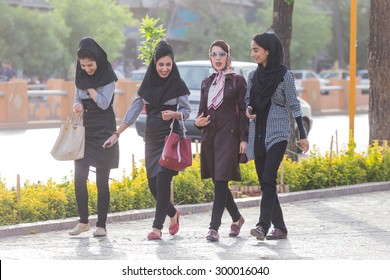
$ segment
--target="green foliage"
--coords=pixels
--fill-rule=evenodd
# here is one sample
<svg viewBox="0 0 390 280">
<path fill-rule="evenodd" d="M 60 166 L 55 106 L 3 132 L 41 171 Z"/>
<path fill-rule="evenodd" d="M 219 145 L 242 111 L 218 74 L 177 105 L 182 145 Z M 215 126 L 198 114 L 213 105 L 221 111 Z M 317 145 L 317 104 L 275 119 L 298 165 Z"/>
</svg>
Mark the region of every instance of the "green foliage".
<svg viewBox="0 0 390 280">
<path fill-rule="evenodd" d="M 7 191 L 5 182 L 3 181 L 1 177 L 0 178 L 0 225 L 15 224 L 18 222 L 18 213 L 16 207 L 16 192 L 13 190 L 8 190 Z"/>
<path fill-rule="evenodd" d="M 19 209 L 20 219 L 24 222 L 33 222 L 45 220 L 64 218 L 66 217 L 66 210 L 67 198 L 65 194 L 64 188 L 59 187 L 57 184 L 50 179 L 46 184 L 39 183 L 37 184 L 32 184 L 27 181 L 21 191 L 21 195 L 19 203 Z"/>
<path fill-rule="evenodd" d="M 361 154 L 354 152 L 355 142 L 350 142 L 346 150 L 340 151 L 339 155 L 327 152 L 323 157 L 316 148 L 312 149 L 309 156 L 298 161 L 293 161 L 285 157 L 278 172 L 278 183 L 281 183 L 282 172 L 284 177 L 284 184 L 288 184 L 291 191 L 318 189 L 369 182 L 386 181 L 390 180 L 390 148 L 385 140 L 382 146 L 377 142 L 367 148 L 367 152 Z M 71 217 L 77 217 L 77 209 L 74 191 L 74 182 L 64 178 L 63 182 L 58 184 L 49 179 L 46 183 L 31 184 L 28 180 L 21 190 L 19 200 L 15 189 L 7 189 L 4 181 L 0 176 L 0 225 L 5 225 Z M 148 188 L 147 174 L 143 165 L 139 168 L 135 168 L 130 177 L 124 173 L 121 180 L 111 182 L 110 187 L 111 198 L 110 207 L 110 212 L 115 212 L 155 207 L 155 201 Z M 203 203 L 212 201 L 214 196 L 214 186 L 211 179 L 201 179 L 200 172 L 200 159 L 198 153 L 193 160 L 193 165 L 173 178 L 174 204 L 186 204 Z M 236 185 L 258 185 L 257 175 L 255 169 L 254 160 L 240 165 L 242 182 L 230 182 Z M 90 214 L 97 214 L 97 192 L 96 183 L 89 181 L 87 184 L 89 200 L 89 208 Z"/>
<path fill-rule="evenodd" d="M 147 14 L 142 20 L 141 26 L 139 30 L 142 38 L 145 40 L 141 42 L 141 46 L 137 49 L 141 52 L 138 57 L 139 59 L 143 60 L 145 65 L 149 65 L 149 64 L 153 57 L 153 52 L 156 46 L 161 40 L 165 35 L 166 37 L 165 29 L 162 24 L 157 26 L 159 19 L 150 18 Z"/>
<path fill-rule="evenodd" d="M 326 9 L 320 9 L 317 2 L 316 4 L 313 0 L 302 0 L 298 1 L 294 1 L 294 6 L 292 28 L 292 37 L 290 49 L 291 63 L 291 69 L 308 68 L 312 67 L 312 62 L 316 54 L 328 44 L 332 38 L 332 19 Z M 266 8 L 262 9 L 258 11 L 259 17 L 264 19 L 267 24 L 266 26 L 272 26 L 273 4 L 272 0 L 265 1 Z"/>
<path fill-rule="evenodd" d="M 191 204 L 208 202 L 212 200 L 214 192 L 214 187 L 213 183 L 211 179 L 203 180 L 201 178 L 199 170 L 200 170 L 200 158 L 197 154 L 193 160 L 193 165 L 182 172 L 173 178 L 175 203 L 178 204 Z"/>
<path fill-rule="evenodd" d="M 126 26 L 134 26 L 138 23 L 132 18 L 132 14 L 125 6 L 119 5 L 113 0 L 91 0 L 75 1 L 47 0 L 54 9 L 44 12 L 19 6 L 15 7 L 0 2 L 0 9 L 2 13 L 0 20 L 0 59 L 10 59 L 16 69 L 23 69 L 24 74 L 30 76 L 36 76 L 41 79 L 47 79 L 51 77 L 65 77 L 71 63 L 75 61 L 75 54 L 77 50 L 79 41 L 86 36 L 93 37 L 106 51 L 111 61 L 121 56 L 125 39 L 124 30 Z"/>
<path fill-rule="evenodd" d="M 252 160 L 245 164 L 240 164 L 241 181 L 239 182 L 233 182 L 230 184 L 234 185 L 238 185 L 238 184 L 246 186 L 255 186 L 259 184 L 257 174 L 256 172 L 254 160 Z"/>
<path fill-rule="evenodd" d="M 0 9 L 2 12 L 0 19 L 0 59 L 7 59 L 11 60 L 15 69 L 24 69 L 24 74 L 41 78 L 47 78 L 57 70 L 59 66 L 64 66 L 69 57 L 65 47 L 62 43 L 67 37 L 69 33 L 69 29 L 64 25 L 63 21 L 59 20 L 51 13 L 42 13 L 38 11 L 20 7 L 13 7 L 0 3 Z"/>
<path fill-rule="evenodd" d="M 185 37 L 191 43 L 186 46 L 187 47 L 176 54 L 176 60 L 203 59 L 208 59 L 209 47 L 214 40 L 219 39 L 225 40 L 231 47 L 233 60 L 250 61 L 252 60 L 250 56 L 250 43 L 253 35 L 261 31 L 257 23 L 252 23 L 248 24 L 243 16 L 230 13 L 226 13 L 224 16 L 218 17 L 214 17 L 206 16 L 200 19 L 193 28 L 189 29 Z M 214 28 L 210 28 L 211 25 Z"/>
</svg>

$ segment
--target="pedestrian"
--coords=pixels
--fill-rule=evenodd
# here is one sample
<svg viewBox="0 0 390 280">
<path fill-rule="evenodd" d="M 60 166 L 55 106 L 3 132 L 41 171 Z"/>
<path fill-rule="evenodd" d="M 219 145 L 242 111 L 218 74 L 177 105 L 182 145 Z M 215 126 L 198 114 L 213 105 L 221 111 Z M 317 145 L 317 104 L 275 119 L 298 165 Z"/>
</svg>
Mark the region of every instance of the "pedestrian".
<svg viewBox="0 0 390 280">
<path fill-rule="evenodd" d="M 277 176 L 278 168 L 284 156 L 290 135 L 290 124 L 289 109 L 297 124 L 300 136 L 300 146 L 303 152 L 308 152 L 309 144 L 303 124 L 301 109 L 294 83 L 294 76 L 283 63 L 284 57 L 283 47 L 280 40 L 276 34 L 266 32 L 254 36 L 251 42 L 251 56 L 258 65 L 257 69 L 249 74 L 247 94 L 245 98 L 247 106 L 247 115 L 249 119 L 255 120 L 254 155 L 256 170 L 262 193 L 259 222 L 249 233 L 261 240 L 287 239 L 287 230 L 276 191 Z M 272 222 L 274 228 L 271 233 L 267 235 Z M 248 151 L 252 148 L 248 146 Z"/>
<path fill-rule="evenodd" d="M 195 122 L 195 126 L 202 129 L 201 144 L 201 179 L 212 178 L 214 185 L 214 198 L 210 224 L 208 233 L 206 239 L 210 241 L 219 241 L 219 236 L 218 232 L 220 225 L 225 207 L 232 219 L 231 229 L 229 235 L 232 237 L 239 235 L 241 228 L 245 221 L 238 209 L 228 185 L 230 180 L 240 181 L 241 177 L 239 163 L 239 153 L 245 153 L 248 139 L 248 120 L 245 114 L 245 106 L 244 99 L 246 91 L 246 82 L 244 77 L 233 72 L 231 68 L 231 50 L 229 44 L 222 40 L 216 40 L 211 45 L 209 49 L 209 55 L 211 64 L 214 70 L 214 73 L 202 81 L 200 102 L 199 109 Z"/>
<path fill-rule="evenodd" d="M 75 80 L 76 90 L 75 98 L 73 108 L 73 112 L 83 112 L 83 122 L 85 129 L 85 151 L 84 158 L 75 161 L 75 169 L 74 180 L 75 190 L 78 212 L 80 219 L 76 227 L 69 232 L 70 235 L 77 235 L 90 229 L 89 220 L 87 183 L 90 166 L 96 167 L 96 183 L 98 192 L 97 207 L 98 217 L 93 237 L 103 236 L 107 235 L 106 224 L 110 201 L 109 180 L 110 170 L 119 166 L 119 147 L 118 143 L 109 147 L 104 147 L 103 145 L 106 139 L 114 133 L 116 129 L 116 120 L 113 108 L 115 85 L 117 78 L 109 61 L 108 61 L 106 52 L 99 46 L 97 42 L 90 38 L 83 38 L 79 44 L 79 48 L 77 52 L 77 60 Z"/>
<path fill-rule="evenodd" d="M 188 97 L 190 93 L 185 83 L 181 78 L 176 64 L 174 58 L 174 53 L 172 47 L 165 41 L 160 41 L 154 50 L 153 55 L 137 94 L 131 106 L 128 110 L 122 123 L 117 130 L 105 143 L 110 146 L 117 141 L 119 135 L 135 122 L 144 106 L 146 107 L 147 116 L 145 132 L 145 163 L 149 188 L 156 201 L 156 206 L 155 215 L 152 227 L 152 231 L 147 234 L 147 239 L 152 240 L 161 239 L 163 226 L 166 216 L 170 217 L 169 233 L 174 236 L 179 230 L 179 224 L 180 212 L 170 201 L 170 187 L 173 176 L 178 175 L 177 171 L 170 170 L 160 165 L 159 160 L 163 151 L 165 138 L 170 132 L 170 127 L 173 119 L 174 120 L 173 131 L 182 136 L 182 130 L 179 124 L 179 120 L 185 120 L 189 117 L 191 110 Z"/>
<path fill-rule="evenodd" d="M 2 66 L 0 70 L 0 80 L 9 81 L 14 78 L 16 78 L 16 73 L 15 69 L 13 69 L 11 61 L 7 60 L 5 60 L 2 62 Z"/>
</svg>

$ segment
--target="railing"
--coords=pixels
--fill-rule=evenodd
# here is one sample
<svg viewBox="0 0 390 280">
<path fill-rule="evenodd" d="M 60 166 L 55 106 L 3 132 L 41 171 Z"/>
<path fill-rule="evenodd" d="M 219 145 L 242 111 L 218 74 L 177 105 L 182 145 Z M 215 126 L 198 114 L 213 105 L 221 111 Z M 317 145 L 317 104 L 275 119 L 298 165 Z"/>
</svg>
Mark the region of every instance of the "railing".
<svg viewBox="0 0 390 280">
<path fill-rule="evenodd" d="M 57 125 L 65 121 L 69 114 L 73 105 L 75 90 L 74 82 L 56 79 L 50 80 L 46 84 L 27 85 L 26 81 L 16 81 L 5 83 L 0 83 L 0 123 L 1 127 L 19 127 L 35 125 L 38 123 L 45 123 L 50 126 Z M 130 105 L 138 88 L 138 83 L 127 79 L 117 81 L 117 86 L 115 92 L 116 96 L 113 106 L 119 122 Z"/>
</svg>

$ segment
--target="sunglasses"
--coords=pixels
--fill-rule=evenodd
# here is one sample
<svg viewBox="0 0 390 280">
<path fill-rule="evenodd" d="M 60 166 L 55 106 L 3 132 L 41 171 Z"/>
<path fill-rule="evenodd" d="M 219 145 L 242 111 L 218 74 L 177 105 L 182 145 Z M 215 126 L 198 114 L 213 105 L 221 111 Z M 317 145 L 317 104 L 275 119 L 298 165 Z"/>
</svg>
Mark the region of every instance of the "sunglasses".
<svg viewBox="0 0 390 280">
<path fill-rule="evenodd" d="M 215 57 L 219 56 L 222 57 L 226 57 L 227 55 L 227 53 L 223 51 L 221 52 L 213 52 L 215 51 L 209 53 L 210 57 Z"/>
</svg>

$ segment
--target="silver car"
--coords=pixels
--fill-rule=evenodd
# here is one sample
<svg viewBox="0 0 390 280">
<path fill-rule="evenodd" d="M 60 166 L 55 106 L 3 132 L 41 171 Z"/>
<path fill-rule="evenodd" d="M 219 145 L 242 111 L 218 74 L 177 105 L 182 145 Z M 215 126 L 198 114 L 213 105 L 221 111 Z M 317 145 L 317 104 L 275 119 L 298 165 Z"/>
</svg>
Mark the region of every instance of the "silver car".
<svg viewBox="0 0 390 280">
<path fill-rule="evenodd" d="M 201 138 L 201 130 L 194 126 L 194 122 L 199 108 L 200 98 L 201 82 L 214 71 L 209 60 L 197 60 L 193 61 L 182 61 L 176 63 L 182 78 L 188 87 L 191 93 L 189 97 L 189 100 L 191 108 L 191 113 L 189 118 L 185 122 L 185 126 L 187 130 L 187 136 L 192 138 L 194 140 Z M 257 63 L 234 61 L 232 63 L 233 71 L 241 75 L 247 79 L 250 72 L 251 72 L 257 68 Z M 304 124 L 307 134 L 310 130 L 312 125 L 312 119 L 311 106 L 304 100 L 298 97 L 301 103 Z M 145 128 L 146 116 L 144 111 L 139 117 L 135 123 L 137 132 L 139 136 L 144 137 L 145 133 Z"/>
</svg>

